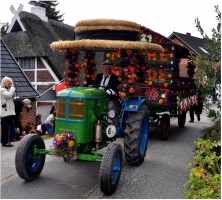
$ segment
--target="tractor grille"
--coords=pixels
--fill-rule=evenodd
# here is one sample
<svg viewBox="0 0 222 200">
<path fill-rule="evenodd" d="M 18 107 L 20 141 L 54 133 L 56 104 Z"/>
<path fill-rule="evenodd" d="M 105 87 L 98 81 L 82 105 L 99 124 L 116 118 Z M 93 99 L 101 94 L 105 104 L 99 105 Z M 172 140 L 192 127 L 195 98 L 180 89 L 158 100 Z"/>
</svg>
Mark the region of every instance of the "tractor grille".
<svg viewBox="0 0 222 200">
<path fill-rule="evenodd" d="M 70 100 L 70 107 L 69 118 L 78 119 L 84 119 L 84 101 L 80 100 Z"/>
<path fill-rule="evenodd" d="M 67 117 L 66 116 L 66 99 L 57 99 L 56 106 L 56 117 L 63 118 Z"/>
<path fill-rule="evenodd" d="M 84 101 L 80 100 L 70 100 L 69 114 L 69 118 L 76 119 L 84 119 Z M 59 118 L 66 118 L 66 99 L 57 99 L 56 108 L 56 116 Z"/>
</svg>

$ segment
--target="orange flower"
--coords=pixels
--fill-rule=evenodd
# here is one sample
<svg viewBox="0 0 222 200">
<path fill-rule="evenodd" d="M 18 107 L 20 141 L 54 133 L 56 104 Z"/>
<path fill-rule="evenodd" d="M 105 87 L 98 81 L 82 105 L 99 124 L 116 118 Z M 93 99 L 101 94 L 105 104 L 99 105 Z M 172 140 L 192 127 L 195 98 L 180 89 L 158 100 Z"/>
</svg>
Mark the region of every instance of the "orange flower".
<svg viewBox="0 0 222 200">
<path fill-rule="evenodd" d="M 133 93 L 134 91 L 135 90 L 131 87 L 129 90 L 129 93 Z"/>
<path fill-rule="evenodd" d="M 121 83 L 122 80 L 123 79 L 119 77 L 118 79 Z"/>
<path fill-rule="evenodd" d="M 119 96 L 123 98 L 127 95 L 125 94 L 127 93 L 119 91 Z"/>
<path fill-rule="evenodd" d="M 163 104 L 163 99 L 159 99 L 159 104 Z"/>
<path fill-rule="evenodd" d="M 63 75 L 66 76 L 67 76 L 67 72 L 64 72 Z"/>
<path fill-rule="evenodd" d="M 173 58 L 174 54 L 172 52 L 170 55 L 170 58 Z"/>
<path fill-rule="evenodd" d="M 128 75 L 127 78 L 130 79 L 133 77 L 130 75 Z"/>
<path fill-rule="evenodd" d="M 128 83 L 132 83 L 133 81 L 134 80 L 130 79 L 129 78 Z"/>
<path fill-rule="evenodd" d="M 108 59 L 110 57 L 110 53 L 107 53 L 106 56 Z"/>
<path fill-rule="evenodd" d="M 72 79 L 70 78 L 68 78 L 68 81 L 72 81 Z"/>
<path fill-rule="evenodd" d="M 172 74 L 168 74 L 168 78 L 172 78 Z"/>
<path fill-rule="evenodd" d="M 90 78 L 90 75 L 88 74 L 87 73 L 86 78 Z"/>
<path fill-rule="evenodd" d="M 84 80 L 83 85 L 87 85 L 87 81 L 85 81 Z"/>
<path fill-rule="evenodd" d="M 116 71 L 115 74 L 117 76 L 121 75 L 120 74 L 119 71 Z"/>
</svg>

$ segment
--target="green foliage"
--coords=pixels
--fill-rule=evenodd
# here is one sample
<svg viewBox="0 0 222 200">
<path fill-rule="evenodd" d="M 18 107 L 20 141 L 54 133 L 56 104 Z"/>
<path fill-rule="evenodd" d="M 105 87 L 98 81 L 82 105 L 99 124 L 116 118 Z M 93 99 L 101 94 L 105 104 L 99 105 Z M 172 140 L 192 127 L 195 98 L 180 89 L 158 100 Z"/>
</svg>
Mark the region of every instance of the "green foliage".
<svg viewBox="0 0 222 200">
<path fill-rule="evenodd" d="M 216 15 L 216 19 L 218 22 L 216 28 L 212 28 L 212 36 L 210 37 L 206 34 L 201 26 L 200 22 L 198 18 L 195 19 L 196 26 L 201 35 L 205 38 L 206 42 L 204 48 L 210 53 L 207 55 L 193 55 L 190 51 L 190 56 L 189 56 L 191 63 L 196 64 L 198 64 L 199 71 L 200 75 L 199 77 L 195 77 L 195 81 L 197 85 L 201 90 L 202 88 L 203 96 L 203 97 L 207 97 L 205 96 L 208 95 L 215 97 L 215 91 L 212 89 L 216 86 L 214 85 L 221 82 L 221 12 L 219 11 L 219 7 L 217 4 L 215 7 L 214 5 Z M 216 62 L 218 66 L 216 72 L 216 74 L 213 69 L 215 68 L 215 64 Z M 207 77 L 206 83 L 201 80 L 203 77 Z"/>
<path fill-rule="evenodd" d="M 194 141 L 195 146 L 197 147 L 195 153 L 197 154 L 193 158 L 193 162 L 189 163 L 190 173 L 188 182 L 183 185 L 188 190 L 184 194 L 184 198 L 213 199 L 221 199 L 221 182 L 220 167 L 221 159 L 220 152 L 221 142 L 220 140 L 216 141 L 206 140 L 200 138 Z"/>
<path fill-rule="evenodd" d="M 1 36 L 5 34 L 6 34 L 7 28 L 8 30 L 9 23 L 8 22 L 6 23 L 2 23 L 1 26 Z M 2 26 L 2 24 L 3 24 L 3 25 Z"/>
<path fill-rule="evenodd" d="M 210 106 L 206 104 L 208 111 L 208 117 L 214 119 L 214 126 L 203 129 L 204 137 L 194 141 L 196 148 L 195 155 L 192 162 L 189 165 L 190 170 L 189 179 L 183 186 L 186 187 L 186 191 L 184 194 L 184 198 L 213 199 L 220 199 L 221 197 L 221 130 L 221 120 L 219 111 L 216 111 L 210 108 Z M 215 96 L 215 92 L 213 89 L 216 83 L 221 83 L 221 13 L 219 10 L 219 5 L 214 6 L 216 14 L 217 14 L 216 18 L 218 21 L 217 27 L 212 29 L 212 35 L 211 39 L 207 34 L 205 34 L 203 29 L 198 18 L 195 19 L 196 26 L 198 30 L 205 39 L 206 43 L 204 48 L 210 53 L 207 55 L 200 55 L 196 56 L 190 53 L 190 61 L 194 64 L 198 64 L 198 68 L 200 69 L 200 77 L 196 77 L 196 81 L 197 87 L 201 88 L 204 98 L 208 95 Z M 218 66 L 215 74 L 213 70 L 215 65 L 215 61 L 218 62 Z M 206 82 L 202 82 L 201 78 L 206 76 L 207 78 Z"/>
<path fill-rule="evenodd" d="M 204 133 L 204 134 L 203 138 L 206 139 L 213 140 L 211 141 L 217 140 L 215 141 L 220 140 L 221 140 L 221 118 L 217 118 L 214 122 L 214 125 L 210 127 L 204 128 L 202 132 Z"/>
<path fill-rule="evenodd" d="M 61 22 L 62 22 L 65 20 L 63 19 L 62 18 L 64 14 L 60 15 L 59 14 L 60 11 L 56 11 L 56 6 L 60 3 L 53 3 L 58 1 L 57 0 L 53 1 L 41 1 L 39 2 L 46 4 L 44 5 L 39 5 L 42 7 L 46 8 L 46 15 L 48 18 L 49 19 L 55 20 Z"/>
</svg>

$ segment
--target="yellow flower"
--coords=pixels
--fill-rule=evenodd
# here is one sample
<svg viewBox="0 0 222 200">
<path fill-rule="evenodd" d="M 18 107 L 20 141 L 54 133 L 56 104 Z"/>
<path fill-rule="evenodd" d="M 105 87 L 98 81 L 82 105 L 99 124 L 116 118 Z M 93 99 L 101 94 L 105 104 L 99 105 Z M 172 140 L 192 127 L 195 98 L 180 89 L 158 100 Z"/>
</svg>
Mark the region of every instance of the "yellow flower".
<svg viewBox="0 0 222 200">
<path fill-rule="evenodd" d="M 200 178 L 203 174 L 204 170 L 204 168 L 199 169 L 199 170 L 196 168 L 195 168 L 192 170 L 195 176 Z"/>
<path fill-rule="evenodd" d="M 74 140 L 73 142 L 72 140 L 68 142 L 68 146 L 70 147 L 74 146 Z"/>
<path fill-rule="evenodd" d="M 58 136 L 57 138 L 57 142 L 60 142 L 62 138 L 62 136 Z"/>
</svg>

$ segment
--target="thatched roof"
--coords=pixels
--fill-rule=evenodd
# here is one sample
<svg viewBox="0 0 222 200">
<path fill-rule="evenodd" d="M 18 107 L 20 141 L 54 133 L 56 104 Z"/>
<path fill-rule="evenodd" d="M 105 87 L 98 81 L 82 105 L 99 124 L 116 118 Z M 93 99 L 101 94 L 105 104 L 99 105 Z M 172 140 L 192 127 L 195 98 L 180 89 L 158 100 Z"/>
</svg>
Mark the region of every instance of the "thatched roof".
<svg viewBox="0 0 222 200">
<path fill-rule="evenodd" d="M 39 17 L 34 14 L 27 12 L 22 11 L 19 14 L 22 23 L 26 30 L 26 33 L 19 29 L 18 23 L 15 23 L 14 27 L 12 28 L 12 32 L 4 35 L 3 34 L 2 38 L 14 56 L 15 57 L 30 57 L 41 56 L 47 58 L 50 66 L 55 73 L 59 79 L 62 79 L 65 65 L 65 60 L 62 53 L 57 51 L 53 51 L 50 46 L 51 43 L 55 41 L 67 39 L 72 40 L 74 37 L 74 27 L 67 25 L 63 23 L 52 20 L 48 20 L 48 22 L 42 21 Z"/>
</svg>

